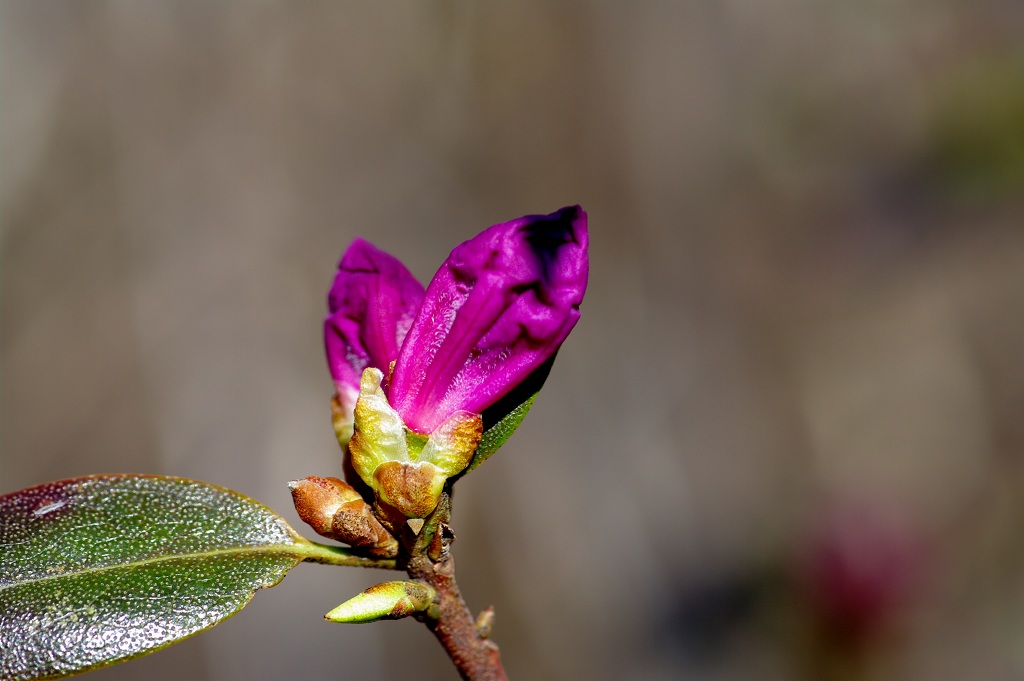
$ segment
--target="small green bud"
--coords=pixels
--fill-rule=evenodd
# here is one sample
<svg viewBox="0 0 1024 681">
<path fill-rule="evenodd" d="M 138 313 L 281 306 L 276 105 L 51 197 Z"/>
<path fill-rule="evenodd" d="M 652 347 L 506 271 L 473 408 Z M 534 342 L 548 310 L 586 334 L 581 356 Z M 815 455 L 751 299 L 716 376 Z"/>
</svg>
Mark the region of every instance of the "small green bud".
<svg viewBox="0 0 1024 681">
<path fill-rule="evenodd" d="M 429 610 L 436 596 L 434 589 L 422 583 L 407 581 L 392 581 L 375 585 L 337 607 L 325 615 L 325 619 L 333 622 L 348 623 L 364 623 L 387 619 L 399 619 Z"/>
</svg>

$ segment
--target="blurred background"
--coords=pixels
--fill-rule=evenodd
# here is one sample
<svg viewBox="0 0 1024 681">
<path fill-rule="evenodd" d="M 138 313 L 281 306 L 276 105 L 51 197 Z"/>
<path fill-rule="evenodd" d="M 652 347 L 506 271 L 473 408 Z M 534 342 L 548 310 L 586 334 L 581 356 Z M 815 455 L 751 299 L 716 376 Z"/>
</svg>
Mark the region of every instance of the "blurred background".
<svg viewBox="0 0 1024 681">
<path fill-rule="evenodd" d="M 121 1 L 0 3 L 0 381 L 0 494 L 52 479 L 98 472 L 150 472 L 206 479 L 253 495 L 298 524 L 285 481 L 341 471 L 327 406 L 332 387 L 320 345 L 326 293 L 341 251 L 358 235 L 398 256 L 426 282 L 454 245 L 495 222 L 580 202 L 590 214 L 592 275 L 581 322 L 563 348 L 545 390 L 513 441 L 459 486 L 455 511 L 460 582 L 472 608 L 497 606 L 495 636 L 512 679 L 1000 680 L 1024 678 L 1024 5 L 1014 0 L 553 3 L 178 3 Z M 223 626 L 155 655 L 90 675 L 90 679 L 453 679 L 456 675 L 427 629 L 412 621 L 345 627 L 324 623 L 322 613 L 387 575 L 304 564 Z"/>
</svg>

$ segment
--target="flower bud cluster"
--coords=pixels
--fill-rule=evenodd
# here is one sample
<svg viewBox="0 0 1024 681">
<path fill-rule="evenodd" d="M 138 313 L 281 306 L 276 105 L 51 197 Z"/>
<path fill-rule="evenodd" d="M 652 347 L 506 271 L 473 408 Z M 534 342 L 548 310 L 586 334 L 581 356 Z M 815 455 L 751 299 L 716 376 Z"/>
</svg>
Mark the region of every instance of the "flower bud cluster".
<svg viewBox="0 0 1024 681">
<path fill-rule="evenodd" d="M 294 483 L 292 489 L 299 515 L 320 534 L 380 553 L 396 550 L 393 536 L 374 518 L 369 502 L 389 517 L 424 518 L 434 510 L 448 481 L 466 471 L 484 440 L 488 456 L 518 424 L 532 400 L 532 393 L 513 406 L 502 400 L 533 375 L 546 373 L 552 358 L 578 320 L 588 276 L 588 238 L 586 214 L 576 205 L 549 215 L 528 216 L 493 226 L 454 249 L 425 289 L 398 260 L 363 240 L 356 240 L 343 255 L 328 297 L 329 314 L 324 323 L 325 350 L 335 387 L 332 403 L 332 423 L 351 470 L 359 479 L 308 478 Z M 499 404 L 516 415 L 490 413 Z"/>
</svg>

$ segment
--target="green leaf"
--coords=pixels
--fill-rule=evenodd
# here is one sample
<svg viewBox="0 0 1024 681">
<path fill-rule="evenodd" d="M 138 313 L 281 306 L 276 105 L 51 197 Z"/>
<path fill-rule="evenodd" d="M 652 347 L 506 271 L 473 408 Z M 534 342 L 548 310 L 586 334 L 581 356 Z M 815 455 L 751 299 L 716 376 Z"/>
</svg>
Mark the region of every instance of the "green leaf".
<svg viewBox="0 0 1024 681">
<path fill-rule="evenodd" d="M 536 392 L 509 412 L 493 425 L 485 430 L 473 458 L 463 474 L 467 473 L 480 465 L 503 445 L 519 426 L 530 409 L 537 395 Z"/>
<path fill-rule="evenodd" d="M 0 497 L 0 679 L 56 678 L 101 667 L 152 652 L 217 624 L 246 605 L 256 590 L 277 584 L 288 570 L 304 559 L 328 561 L 327 547 L 319 547 L 299 537 L 282 518 L 260 503 L 224 488 L 185 479 L 151 476 L 116 475 L 86 477 L 45 484 Z"/>
<path fill-rule="evenodd" d="M 503 445 L 521 424 L 546 380 L 555 360 L 554 354 L 534 371 L 519 385 L 495 404 L 483 413 L 484 431 L 476 452 L 468 467 L 458 477 L 471 471 L 480 465 Z"/>
</svg>

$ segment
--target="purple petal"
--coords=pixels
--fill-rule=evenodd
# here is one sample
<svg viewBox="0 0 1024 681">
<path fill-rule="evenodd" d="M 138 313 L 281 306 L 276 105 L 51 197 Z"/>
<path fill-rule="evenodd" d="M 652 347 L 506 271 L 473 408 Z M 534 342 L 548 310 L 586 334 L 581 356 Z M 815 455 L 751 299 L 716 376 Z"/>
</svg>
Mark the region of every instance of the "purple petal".
<svg viewBox="0 0 1024 681">
<path fill-rule="evenodd" d="M 424 294 L 424 288 L 397 259 L 361 239 L 356 239 L 344 253 L 328 297 L 329 313 L 324 323 L 324 339 L 328 364 L 343 408 L 351 413 L 357 398 L 362 371 L 368 366 L 377 367 L 387 376 L 391 362 L 397 359 L 399 349 L 413 321 Z"/>
<path fill-rule="evenodd" d="M 529 216 L 493 226 L 454 249 L 428 286 L 424 301 L 399 355 L 389 392 L 390 401 L 410 428 L 428 434 L 456 410 L 480 413 L 501 398 L 555 353 L 578 320 L 588 276 L 588 238 L 586 213 L 576 205 L 546 216 Z"/>
</svg>

